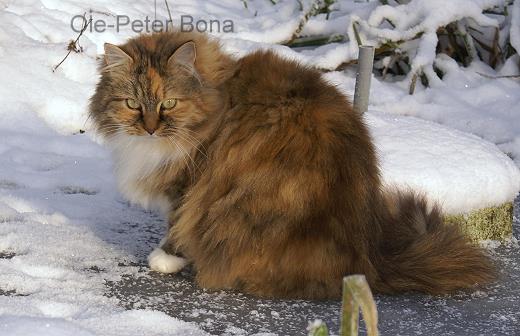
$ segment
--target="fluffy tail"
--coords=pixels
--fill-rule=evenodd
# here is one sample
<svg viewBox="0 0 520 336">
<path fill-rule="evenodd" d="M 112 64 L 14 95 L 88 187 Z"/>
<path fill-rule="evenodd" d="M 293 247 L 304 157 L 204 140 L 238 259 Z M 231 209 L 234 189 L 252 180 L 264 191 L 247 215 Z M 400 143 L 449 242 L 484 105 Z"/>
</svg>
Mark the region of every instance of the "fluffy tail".
<svg viewBox="0 0 520 336">
<path fill-rule="evenodd" d="M 495 269 L 491 259 L 483 249 L 471 243 L 462 233 L 458 227 L 444 224 L 439 209 L 435 207 L 429 209 L 425 199 L 412 193 L 398 193 L 385 195 L 385 208 L 382 212 L 380 220 L 382 224 L 382 239 L 377 259 L 379 277 L 374 290 L 385 293 L 395 293 L 407 291 L 416 291 L 434 294 L 441 294 L 488 283 L 495 279 Z"/>
</svg>

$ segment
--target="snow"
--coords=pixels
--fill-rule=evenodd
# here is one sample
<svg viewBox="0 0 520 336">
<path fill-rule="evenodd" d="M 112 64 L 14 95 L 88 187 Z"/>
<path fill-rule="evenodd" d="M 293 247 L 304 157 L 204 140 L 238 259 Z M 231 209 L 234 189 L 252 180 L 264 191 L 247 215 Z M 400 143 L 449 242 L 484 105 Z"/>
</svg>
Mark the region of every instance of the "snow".
<svg viewBox="0 0 520 336">
<path fill-rule="evenodd" d="M 379 46 L 390 41 L 394 42 L 411 40 L 417 37 L 419 45 L 411 63 L 411 69 L 409 77 L 421 72 L 426 75 L 431 86 L 440 85 L 440 80 L 433 71 L 433 66 L 435 59 L 438 40 L 437 33 L 438 28 L 463 19 L 470 19 L 482 27 L 499 27 L 499 22 L 483 14 L 482 10 L 505 4 L 503 0 L 461 0 L 457 1 L 447 0 L 414 0 L 409 3 L 395 7 L 387 5 L 377 7 L 366 20 L 356 16 L 352 16 L 352 22 L 357 22 L 360 27 L 360 34 L 365 44 Z M 386 20 L 390 21 L 395 27 L 389 28 L 381 27 Z M 355 40 L 354 33 L 350 28 L 349 33 L 350 40 Z"/>
<path fill-rule="evenodd" d="M 457 214 L 463 209 L 467 211 L 503 204 L 514 199 L 520 189 L 520 171 L 509 158 L 494 145 L 474 136 L 430 122 L 420 120 L 412 117 L 394 116 L 382 113 L 371 112 L 366 114 L 366 120 L 374 137 L 381 161 L 382 173 L 385 185 L 414 190 L 426 194 L 430 200 L 437 202 L 446 213 Z"/>
<path fill-rule="evenodd" d="M 520 2 L 517 1 L 513 3 L 511 17 L 511 27 L 510 36 L 511 44 L 517 51 L 520 50 Z"/>
<path fill-rule="evenodd" d="M 65 57 L 67 43 L 76 36 L 69 26 L 72 16 L 84 13 L 113 22 L 118 14 L 140 19 L 154 14 L 154 1 L 137 2 L 92 0 L 88 4 L 79 0 L 0 0 L 0 203 L 0 335 L 104 335 L 205 335 L 200 326 L 188 323 L 154 310 L 123 309 L 119 299 L 107 295 L 107 283 L 115 283 L 140 271 L 134 264 L 143 261 L 159 240 L 158 233 L 166 226 L 157 214 L 128 204 L 118 192 L 110 152 L 91 131 L 87 115 L 88 100 L 98 79 L 96 67 L 104 42 L 120 43 L 135 34 L 128 27 L 99 33 L 87 31 L 79 40 L 84 52 L 72 54 L 54 73 L 52 68 Z M 425 49 L 422 65 L 433 62 L 446 73 L 443 80 L 427 90 L 418 84 L 415 96 L 409 96 L 407 84 L 372 78 L 371 111 L 365 116 L 377 144 L 386 183 L 420 189 L 442 204 L 446 211 L 458 212 L 511 200 L 520 188 L 520 161 L 519 82 L 513 79 L 490 79 L 478 73 L 492 76 L 518 74 L 519 56 L 512 56 L 498 72 L 479 62 L 461 70 L 449 57 L 431 57 L 431 50 Z M 285 57 L 329 69 L 356 57 L 357 45 L 350 42 L 337 43 L 314 49 L 298 50 L 271 44 L 289 40 L 303 16 L 297 1 L 280 1 L 276 6 L 267 0 L 247 0 L 247 9 L 240 0 L 205 1 L 177 0 L 172 10 L 177 25 L 182 14 L 192 14 L 195 19 L 231 19 L 235 24 L 235 33 L 213 32 L 222 38 L 225 50 L 237 56 L 262 48 L 273 49 Z M 392 14 L 388 8 L 373 14 L 377 1 L 355 3 L 350 0 L 338 1 L 329 21 L 322 15 L 310 19 L 303 34 L 348 32 L 353 18 L 375 25 L 381 15 Z M 355 75 L 352 68 L 344 72 L 331 72 L 325 76 L 347 94 L 353 93 Z M 465 1 L 459 2 L 482 8 L 501 1 Z M 161 1 L 157 1 L 157 17 L 164 21 L 168 16 Z M 512 44 L 518 49 L 518 25 L 511 25 Z M 520 7 L 517 0 L 514 5 L 512 23 L 519 21 Z M 422 10 L 441 2 L 413 1 Z M 244 334 L 241 325 L 229 328 L 229 334 Z M 153 232 L 154 241 L 142 232 Z M 516 167 L 503 152 L 513 157 Z M 304 8 L 309 8 L 310 1 L 303 1 Z M 426 13 L 419 11 L 410 20 Z M 404 20 L 399 29 L 407 30 Z M 460 6 L 451 5 L 458 14 Z"/>
<path fill-rule="evenodd" d="M 123 275 L 133 274 L 138 270 L 130 264 L 136 260 L 135 251 L 124 250 L 113 227 L 113 221 L 132 223 L 150 220 L 149 215 L 138 209 L 131 208 L 118 196 L 112 174 L 108 151 L 85 136 L 64 136 L 56 134 L 28 134 L 2 129 L 2 143 L 10 148 L 3 151 L 0 166 L 4 188 L 0 191 L 0 207 L 3 219 L 0 228 L 0 253 L 7 256 L 0 257 L 0 293 L 10 293 L 10 296 L 0 296 L 0 334 L 15 334 L 26 335 L 26 325 L 36 326 L 49 324 L 49 335 L 67 335 L 80 330 L 86 335 L 205 335 L 198 327 L 177 320 L 162 313 L 142 311 L 124 311 L 115 299 L 105 297 L 105 281 L 119 281 Z M 18 323 L 12 322 L 18 317 Z"/>
<path fill-rule="evenodd" d="M 47 318 L 31 318 L 11 316 L 8 315 L 0 317 L 0 334 L 12 336 L 66 336 L 70 335 L 83 336 L 94 336 L 94 334 L 74 324 L 63 319 Z"/>
<path fill-rule="evenodd" d="M 0 316 L 0 334 L 8 336 L 89 336 L 101 335 L 105 336 L 134 335 L 160 336 L 167 335 L 198 336 L 208 335 L 186 323 L 180 323 L 174 319 L 163 313 L 155 311 L 139 310 L 141 311 L 130 311 L 122 312 L 95 319 L 85 319 L 84 324 L 88 327 L 82 327 L 70 321 L 66 318 L 34 317 L 17 316 L 9 315 Z"/>
</svg>

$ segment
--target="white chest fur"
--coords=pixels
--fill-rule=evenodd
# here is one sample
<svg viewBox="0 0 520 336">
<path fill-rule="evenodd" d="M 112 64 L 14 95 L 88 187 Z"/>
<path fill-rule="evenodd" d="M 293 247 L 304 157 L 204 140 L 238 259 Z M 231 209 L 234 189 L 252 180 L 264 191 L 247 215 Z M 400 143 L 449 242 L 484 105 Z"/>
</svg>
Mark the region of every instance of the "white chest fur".
<svg viewBox="0 0 520 336">
<path fill-rule="evenodd" d="M 156 209 L 162 211 L 165 215 L 169 210 L 170 206 L 167 197 L 160 191 L 156 191 L 148 187 L 147 182 L 151 175 L 163 166 L 170 164 L 182 158 L 182 154 L 173 146 L 165 145 L 160 138 L 131 136 L 127 135 L 117 135 L 108 142 L 113 153 L 115 168 L 115 172 L 119 189 L 123 196 L 133 203 L 139 204 L 147 209 Z"/>
</svg>

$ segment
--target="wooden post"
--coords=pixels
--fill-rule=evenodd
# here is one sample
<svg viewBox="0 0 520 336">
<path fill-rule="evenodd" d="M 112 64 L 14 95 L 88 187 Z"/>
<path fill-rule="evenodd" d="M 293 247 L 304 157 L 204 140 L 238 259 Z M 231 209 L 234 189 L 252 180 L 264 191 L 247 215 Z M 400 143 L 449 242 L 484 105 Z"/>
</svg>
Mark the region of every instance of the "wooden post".
<svg viewBox="0 0 520 336">
<path fill-rule="evenodd" d="M 361 114 L 365 113 L 368 109 L 369 96 L 370 90 L 370 85 L 372 73 L 375 48 L 372 46 L 360 46 L 359 49 L 358 65 L 358 69 L 356 77 L 355 91 L 354 98 L 354 110 Z"/>
</svg>

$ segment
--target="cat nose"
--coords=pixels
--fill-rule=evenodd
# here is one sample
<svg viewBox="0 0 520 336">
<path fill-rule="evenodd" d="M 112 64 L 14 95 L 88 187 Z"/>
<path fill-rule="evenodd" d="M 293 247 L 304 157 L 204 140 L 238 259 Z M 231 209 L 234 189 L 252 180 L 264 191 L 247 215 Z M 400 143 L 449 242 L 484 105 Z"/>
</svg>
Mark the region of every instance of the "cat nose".
<svg viewBox="0 0 520 336">
<path fill-rule="evenodd" d="M 153 135 L 158 128 L 159 126 L 159 119 L 156 115 L 146 114 L 145 112 L 144 119 L 144 129 L 151 135 Z"/>
<path fill-rule="evenodd" d="M 157 127 L 147 127 L 145 124 L 145 127 L 144 127 L 147 132 L 151 135 L 153 135 L 157 129 Z"/>
</svg>

